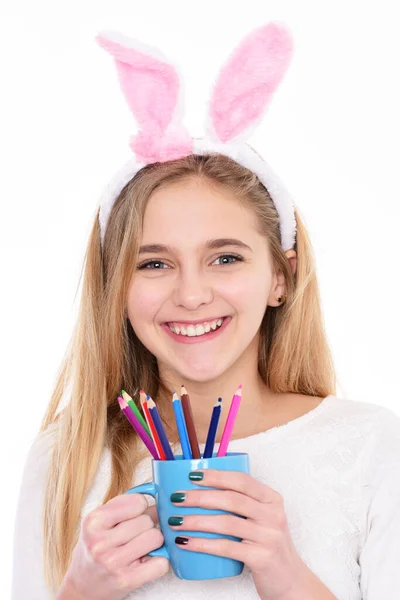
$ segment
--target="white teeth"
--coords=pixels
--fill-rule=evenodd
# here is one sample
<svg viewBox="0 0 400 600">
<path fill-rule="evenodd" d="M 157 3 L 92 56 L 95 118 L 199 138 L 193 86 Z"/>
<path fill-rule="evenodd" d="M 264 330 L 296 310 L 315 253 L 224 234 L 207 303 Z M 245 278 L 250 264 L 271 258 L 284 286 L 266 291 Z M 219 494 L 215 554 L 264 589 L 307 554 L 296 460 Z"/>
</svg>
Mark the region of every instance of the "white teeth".
<svg viewBox="0 0 400 600">
<path fill-rule="evenodd" d="M 216 331 L 217 327 L 221 326 L 223 322 L 223 318 L 202 324 L 192 325 L 187 325 L 189 326 L 174 324 L 175 323 L 168 324 L 170 328 L 174 333 L 190 337 L 200 336 L 211 331 Z"/>
</svg>

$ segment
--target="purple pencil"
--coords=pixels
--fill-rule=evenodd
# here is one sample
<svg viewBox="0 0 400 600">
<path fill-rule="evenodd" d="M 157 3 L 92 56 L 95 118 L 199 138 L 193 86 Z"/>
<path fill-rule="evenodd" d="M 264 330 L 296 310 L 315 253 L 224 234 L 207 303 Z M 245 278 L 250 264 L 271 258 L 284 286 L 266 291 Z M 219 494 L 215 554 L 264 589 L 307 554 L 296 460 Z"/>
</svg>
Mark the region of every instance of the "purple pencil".
<svg viewBox="0 0 400 600">
<path fill-rule="evenodd" d="M 129 406 L 125 399 L 119 396 L 118 399 L 121 409 L 148 449 L 152 455 L 154 459 L 159 459 L 159 457 L 155 446 L 153 442 L 150 438 L 138 419 Z"/>
</svg>

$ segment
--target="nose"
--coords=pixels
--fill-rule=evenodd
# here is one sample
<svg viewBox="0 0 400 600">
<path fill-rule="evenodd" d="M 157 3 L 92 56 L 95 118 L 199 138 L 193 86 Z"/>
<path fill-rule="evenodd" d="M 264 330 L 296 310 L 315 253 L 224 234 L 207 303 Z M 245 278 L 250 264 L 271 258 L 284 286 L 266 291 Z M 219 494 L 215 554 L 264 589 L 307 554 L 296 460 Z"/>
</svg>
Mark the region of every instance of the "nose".
<svg viewBox="0 0 400 600">
<path fill-rule="evenodd" d="M 205 274 L 202 274 L 194 270 L 190 270 L 185 272 L 186 273 L 181 272 L 175 283 L 175 287 L 173 295 L 173 301 L 176 306 L 180 306 L 192 311 L 197 309 L 203 304 L 208 305 L 213 301 L 214 293 L 210 281 Z"/>
</svg>

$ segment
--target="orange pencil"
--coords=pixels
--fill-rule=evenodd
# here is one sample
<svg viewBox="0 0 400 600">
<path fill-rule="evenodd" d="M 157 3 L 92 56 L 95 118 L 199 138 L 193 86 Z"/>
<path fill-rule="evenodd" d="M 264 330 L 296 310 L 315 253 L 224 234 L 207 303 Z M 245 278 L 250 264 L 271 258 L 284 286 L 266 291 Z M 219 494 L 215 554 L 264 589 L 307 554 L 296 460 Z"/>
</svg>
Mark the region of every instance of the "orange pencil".
<svg viewBox="0 0 400 600">
<path fill-rule="evenodd" d="M 152 418 L 147 405 L 147 398 L 145 392 L 142 390 L 140 390 L 140 401 L 143 412 L 148 426 L 151 432 L 156 449 L 159 456 L 160 460 L 166 460 L 166 456 L 164 451 L 156 429 L 153 422 Z"/>
</svg>

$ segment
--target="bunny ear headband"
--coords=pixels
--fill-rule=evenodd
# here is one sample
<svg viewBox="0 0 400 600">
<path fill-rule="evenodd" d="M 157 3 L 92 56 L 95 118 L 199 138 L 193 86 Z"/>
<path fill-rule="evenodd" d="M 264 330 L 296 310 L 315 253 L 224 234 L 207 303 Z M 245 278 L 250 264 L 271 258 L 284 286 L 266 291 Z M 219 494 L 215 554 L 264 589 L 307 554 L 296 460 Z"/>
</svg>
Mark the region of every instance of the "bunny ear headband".
<svg viewBox="0 0 400 600">
<path fill-rule="evenodd" d="M 96 37 L 96 41 L 114 57 L 121 88 L 129 107 L 139 125 L 139 132 L 130 139 L 130 146 L 135 155 L 112 179 L 105 190 L 100 202 L 99 218 L 102 244 L 111 209 L 117 197 L 123 188 L 137 172 L 147 164 L 175 160 L 191 154 L 202 155 L 213 153 L 223 154 L 255 173 L 268 191 L 280 216 L 281 245 L 284 251 L 294 247 L 296 234 L 296 224 L 293 201 L 282 183 L 270 167 L 245 141 L 259 123 L 290 62 L 293 51 L 291 35 L 281 23 L 271 22 L 249 33 L 236 48 L 221 70 L 213 87 L 205 125 L 206 137 L 198 139 L 190 136 L 183 124 L 182 84 L 177 69 L 156 49 L 114 32 L 103 32 Z"/>
</svg>

